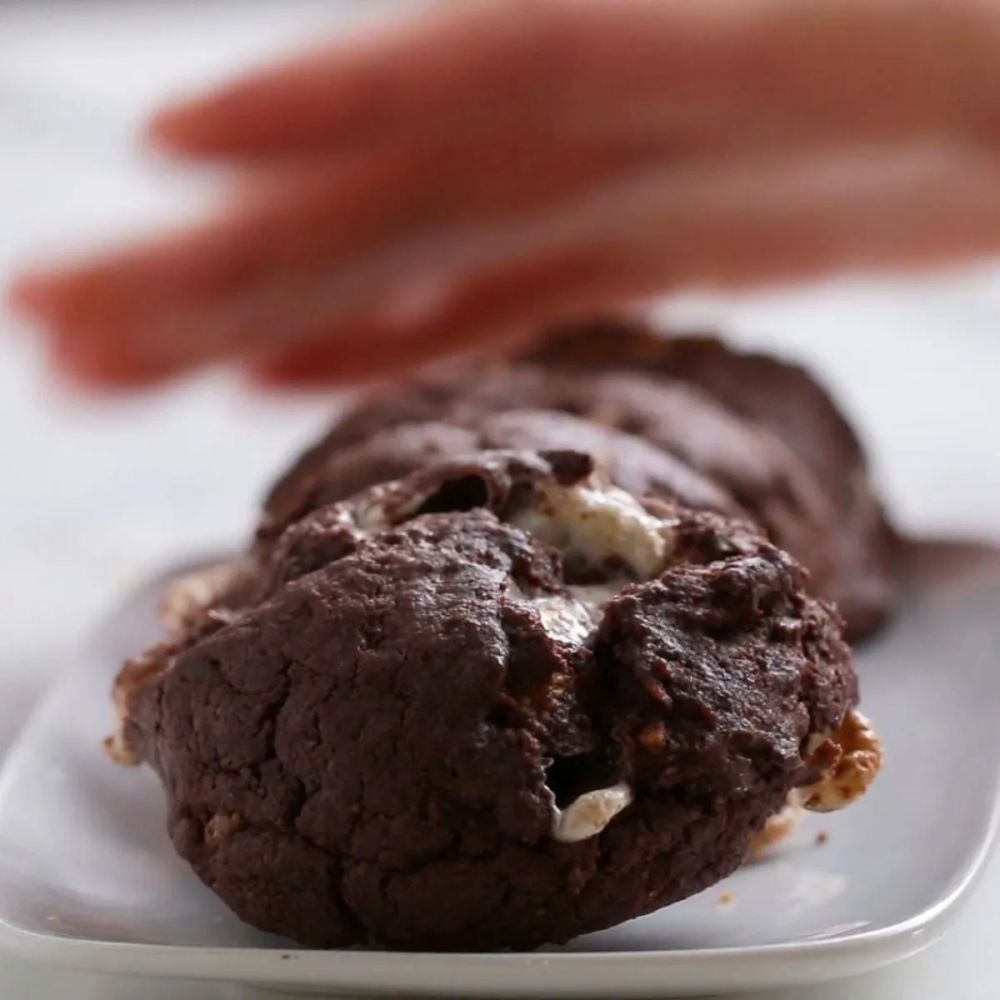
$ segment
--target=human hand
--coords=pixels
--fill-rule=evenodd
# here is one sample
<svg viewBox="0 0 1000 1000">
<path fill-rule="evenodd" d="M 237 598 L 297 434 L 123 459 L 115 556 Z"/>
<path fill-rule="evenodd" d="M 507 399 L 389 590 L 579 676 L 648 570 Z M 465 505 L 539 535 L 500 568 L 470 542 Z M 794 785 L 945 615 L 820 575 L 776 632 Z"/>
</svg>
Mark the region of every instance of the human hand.
<svg viewBox="0 0 1000 1000">
<path fill-rule="evenodd" d="M 1000 4 L 986 0 L 466 0 L 440 5 L 346 42 L 338 42 L 161 113 L 151 122 L 151 138 L 174 154 L 229 163 L 242 173 L 226 206 L 205 223 L 90 262 L 23 275 L 12 287 L 12 301 L 48 329 L 58 367 L 71 376 L 102 385 L 149 383 L 221 360 L 248 365 L 258 377 L 282 382 L 365 378 L 594 309 L 695 285 L 737 286 L 861 267 L 896 268 L 1000 251 Z"/>
</svg>

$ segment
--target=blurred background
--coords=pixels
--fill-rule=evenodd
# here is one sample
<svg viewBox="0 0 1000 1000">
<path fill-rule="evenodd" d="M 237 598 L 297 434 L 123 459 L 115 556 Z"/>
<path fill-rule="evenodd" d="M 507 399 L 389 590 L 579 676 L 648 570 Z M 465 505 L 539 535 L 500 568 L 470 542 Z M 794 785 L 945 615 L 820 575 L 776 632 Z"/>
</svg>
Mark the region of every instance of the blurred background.
<svg viewBox="0 0 1000 1000">
<path fill-rule="evenodd" d="M 234 547 L 247 536 L 261 491 L 283 460 L 312 435 L 331 407 L 331 396 L 254 395 L 229 376 L 205 376 L 144 398 L 91 399 L 50 383 L 36 345 L 6 315 L 0 318 L 0 539 L 4 696 L 0 732 L 6 734 L 51 670 L 66 663 L 95 621 L 142 578 L 190 555 Z M 213 190 L 212 176 L 194 177 L 144 153 L 134 142 L 138 124 L 153 105 L 314 36 L 317 29 L 342 30 L 360 17 L 392 16 L 389 0 L 302 2 L 55 2 L 51 0 L 0 1 L 0 285 L 14 266 L 52 249 L 83 248 L 93 240 L 136 231 L 194 208 Z M 859 424 L 898 522 L 912 532 L 1000 538 L 1000 270 L 1000 264 L 921 280 L 848 282 L 728 299 L 693 296 L 663 304 L 665 313 L 681 321 L 717 324 L 734 338 L 804 359 L 821 373 Z"/>
</svg>

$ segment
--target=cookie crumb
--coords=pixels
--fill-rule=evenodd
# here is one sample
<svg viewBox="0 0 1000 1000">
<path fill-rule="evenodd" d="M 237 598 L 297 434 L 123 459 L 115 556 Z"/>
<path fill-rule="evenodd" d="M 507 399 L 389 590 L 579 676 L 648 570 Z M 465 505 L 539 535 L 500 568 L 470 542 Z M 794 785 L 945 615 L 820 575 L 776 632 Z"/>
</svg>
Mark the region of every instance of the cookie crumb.
<svg viewBox="0 0 1000 1000">
<path fill-rule="evenodd" d="M 718 896 L 717 905 L 732 905 L 735 901 L 735 897 L 733 893 L 729 892 L 723 892 Z"/>
<path fill-rule="evenodd" d="M 663 750 L 667 744 L 667 734 L 665 725 L 661 722 L 654 722 L 646 726 L 639 735 L 639 742 L 647 749 L 651 751 L 656 751 Z"/>
<path fill-rule="evenodd" d="M 794 789 L 789 794 L 783 808 L 769 818 L 762 829 L 756 834 L 751 843 L 749 855 L 751 860 L 760 860 L 769 855 L 774 847 L 786 841 L 798 826 L 804 815 L 799 791 Z"/>
<path fill-rule="evenodd" d="M 226 814 L 216 813 L 207 822 L 204 829 L 204 837 L 207 844 L 214 845 L 240 831 L 243 827 L 242 817 L 234 813 Z"/>
<path fill-rule="evenodd" d="M 804 805 L 806 809 L 818 812 L 830 812 L 843 808 L 862 796 L 880 771 L 883 761 L 883 747 L 869 720 L 856 709 L 850 709 L 836 732 L 813 737 L 809 763 L 822 769 L 820 779 L 804 790 Z"/>
<path fill-rule="evenodd" d="M 103 747 L 106 754 L 114 763 L 127 767 L 136 767 L 142 762 L 139 752 L 127 739 L 123 733 L 119 731 L 103 739 Z"/>
<path fill-rule="evenodd" d="M 828 831 L 819 831 L 815 838 L 815 842 L 816 846 L 821 846 L 825 844 L 830 840 Z"/>
</svg>

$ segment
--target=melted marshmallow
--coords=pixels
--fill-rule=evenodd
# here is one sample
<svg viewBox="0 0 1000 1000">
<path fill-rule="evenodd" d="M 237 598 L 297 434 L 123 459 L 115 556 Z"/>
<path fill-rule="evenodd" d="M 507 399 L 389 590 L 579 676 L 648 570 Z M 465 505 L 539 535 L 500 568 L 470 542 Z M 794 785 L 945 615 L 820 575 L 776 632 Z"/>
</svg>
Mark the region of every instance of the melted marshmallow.
<svg viewBox="0 0 1000 1000">
<path fill-rule="evenodd" d="M 620 558 L 640 580 L 651 579 L 661 571 L 670 553 L 668 523 L 652 515 L 628 493 L 618 488 L 580 484 L 568 487 L 549 485 L 542 488 L 539 500 L 512 518 L 512 523 L 564 551 L 578 553 L 591 564 L 600 566 L 610 555 Z"/>
<path fill-rule="evenodd" d="M 633 797 L 631 787 L 622 781 L 612 786 L 584 793 L 563 810 L 553 806 L 552 838 L 563 843 L 575 843 L 592 837 L 604 830 L 615 816 L 632 803 Z"/>
</svg>

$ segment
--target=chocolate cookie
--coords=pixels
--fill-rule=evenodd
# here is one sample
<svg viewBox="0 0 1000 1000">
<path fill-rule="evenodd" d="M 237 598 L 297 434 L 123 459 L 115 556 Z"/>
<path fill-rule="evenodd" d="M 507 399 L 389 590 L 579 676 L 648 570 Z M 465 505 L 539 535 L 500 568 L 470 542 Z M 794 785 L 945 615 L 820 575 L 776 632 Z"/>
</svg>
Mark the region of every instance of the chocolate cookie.
<svg viewBox="0 0 1000 1000">
<path fill-rule="evenodd" d="M 316 456 L 310 468 L 290 478 L 267 506 L 257 536 L 264 542 L 312 509 L 347 498 L 372 485 L 400 478 L 439 458 L 486 449 L 545 450 L 564 449 L 585 451 L 611 482 L 638 497 L 653 496 L 697 509 L 736 515 L 741 509 L 726 492 L 685 464 L 638 437 L 556 411 L 514 410 L 470 419 L 468 426 L 435 422 L 401 424 L 379 431 L 362 441 L 334 449 L 329 455 Z"/>
<path fill-rule="evenodd" d="M 265 505 L 264 526 L 283 517 L 301 495 L 303 483 L 311 483 L 343 450 L 356 448 L 387 429 L 425 420 L 473 429 L 512 408 L 531 408 L 568 414 L 642 438 L 674 460 L 690 467 L 732 498 L 739 509 L 762 524 L 773 541 L 809 568 L 816 591 L 824 596 L 837 546 L 834 511 L 806 467 L 773 432 L 731 413 L 699 389 L 659 377 L 624 371 L 562 371 L 540 365 L 498 363 L 447 367 L 402 385 L 393 385 L 363 397 L 277 482 Z M 675 491 L 665 494 L 702 507 L 702 502 Z M 577 424 L 580 435 L 600 433 Z"/>
<path fill-rule="evenodd" d="M 878 765 L 869 739 L 841 739 L 857 698 L 856 677 L 835 613 L 805 594 L 803 570 L 749 524 L 663 502 L 640 502 L 598 475 L 588 454 L 559 449 L 547 453 L 495 451 L 431 462 L 402 480 L 377 485 L 344 502 L 320 506 L 292 524 L 261 554 L 243 606 L 194 618 L 182 634 L 124 667 L 116 691 L 123 724 L 112 748 L 122 760 L 149 762 L 164 780 L 172 841 L 202 879 L 242 917 L 257 926 L 319 947 L 372 943 L 404 948 L 520 948 L 559 941 L 645 913 L 704 888 L 740 864 L 754 834 L 798 786 L 805 800 L 836 805 L 829 784 L 861 791 Z"/>
<path fill-rule="evenodd" d="M 571 370 L 632 370 L 658 374 L 698 386 L 736 414 L 771 430 L 792 450 L 817 483 L 834 518 L 836 541 L 834 556 L 819 591 L 838 603 L 854 639 L 870 635 L 890 616 L 898 598 L 899 541 L 878 498 L 860 439 L 825 389 L 804 368 L 766 354 L 735 351 L 717 338 L 706 336 L 662 336 L 639 324 L 608 319 L 559 330 L 529 352 L 529 361 Z"/>
</svg>

